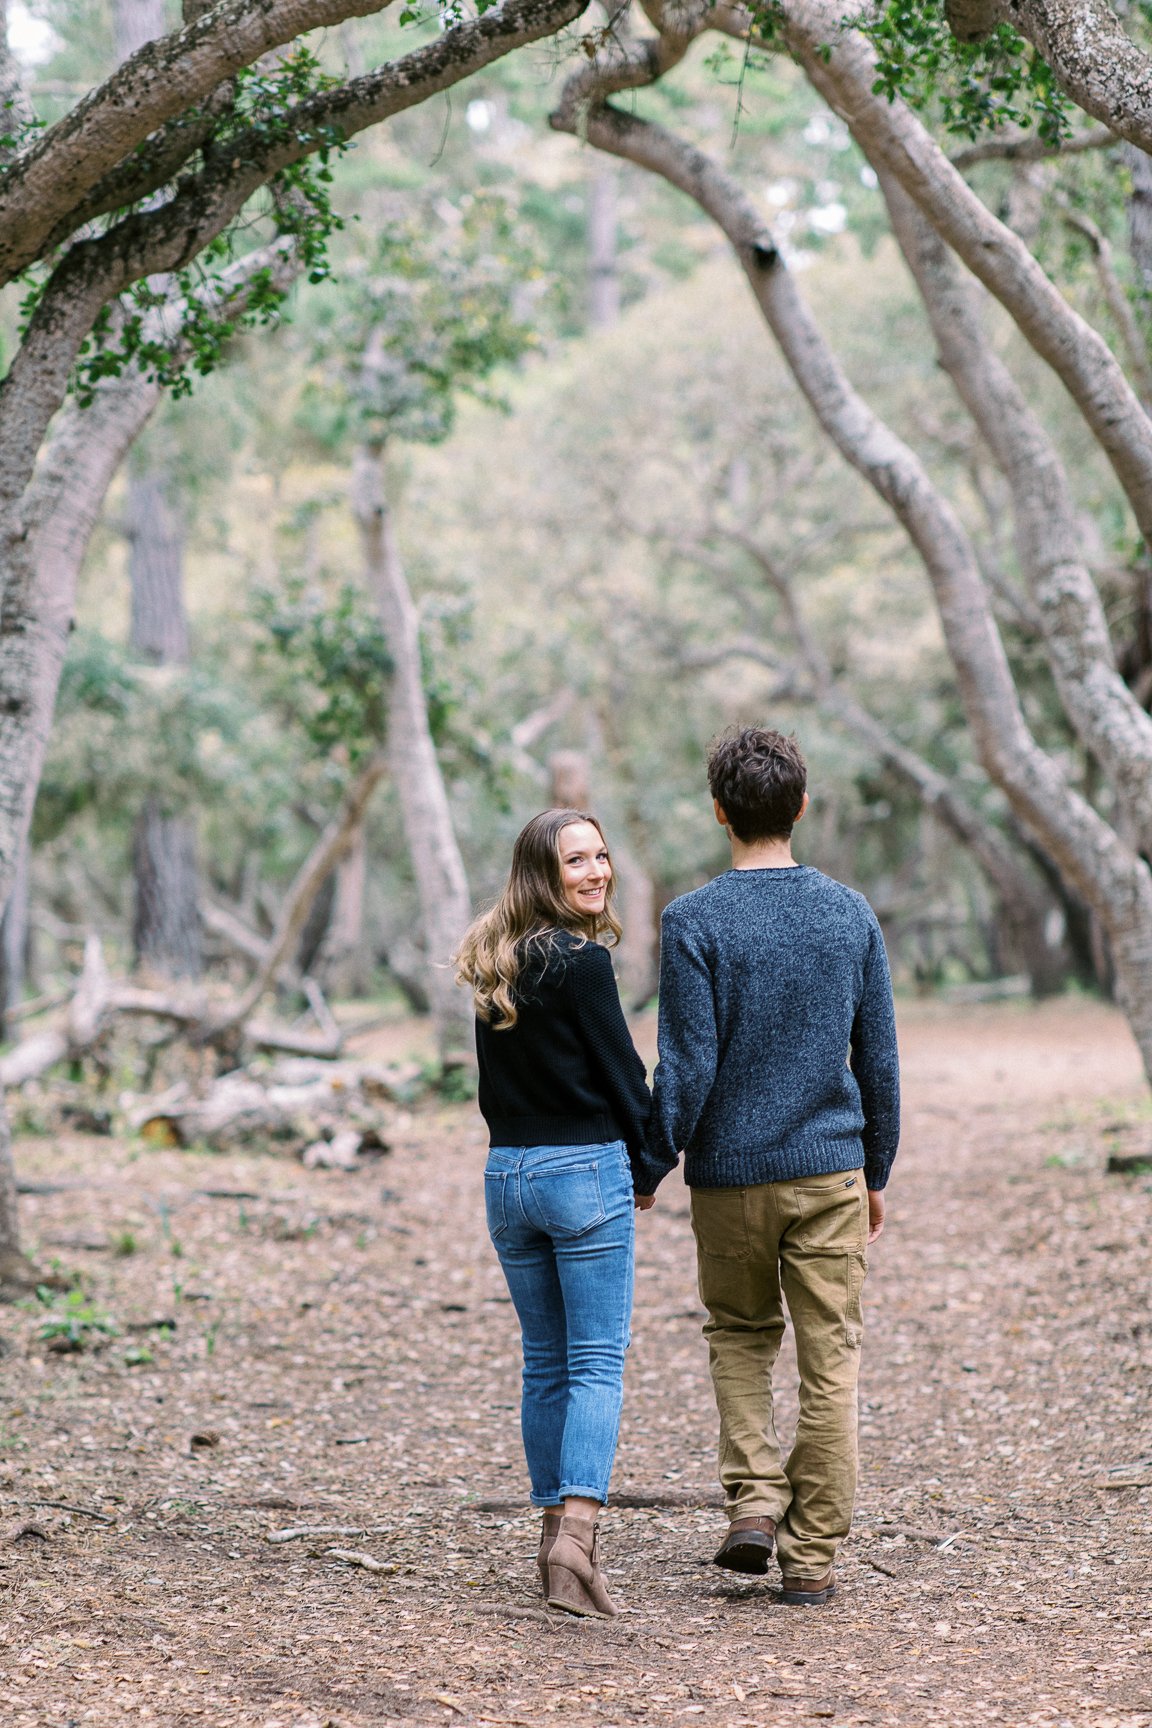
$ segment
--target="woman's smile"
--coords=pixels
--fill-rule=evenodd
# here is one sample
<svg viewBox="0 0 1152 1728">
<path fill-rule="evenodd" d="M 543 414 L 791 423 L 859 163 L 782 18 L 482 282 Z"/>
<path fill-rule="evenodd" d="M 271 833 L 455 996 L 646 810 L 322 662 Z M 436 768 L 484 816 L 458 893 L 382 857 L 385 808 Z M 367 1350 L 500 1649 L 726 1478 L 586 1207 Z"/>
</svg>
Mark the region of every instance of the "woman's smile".
<svg viewBox="0 0 1152 1728">
<path fill-rule="evenodd" d="M 559 836 L 559 846 L 563 894 L 568 905 L 583 916 L 591 917 L 603 911 L 612 871 L 609 855 L 602 836 L 592 822 L 575 822 L 564 826 Z"/>
</svg>

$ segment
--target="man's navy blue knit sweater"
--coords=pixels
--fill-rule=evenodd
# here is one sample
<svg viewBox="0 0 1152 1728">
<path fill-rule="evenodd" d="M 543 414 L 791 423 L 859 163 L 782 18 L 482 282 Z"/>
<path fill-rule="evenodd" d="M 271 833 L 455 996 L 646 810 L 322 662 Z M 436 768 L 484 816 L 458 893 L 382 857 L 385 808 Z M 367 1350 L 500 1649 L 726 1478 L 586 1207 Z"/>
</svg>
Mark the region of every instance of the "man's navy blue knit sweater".
<svg viewBox="0 0 1152 1728">
<path fill-rule="evenodd" d="M 670 904 L 662 916 L 658 1064 L 639 1191 L 649 1193 L 685 1152 L 685 1180 L 694 1187 L 738 1187 L 863 1167 L 868 1188 L 883 1189 L 899 1142 L 899 1080 L 892 993 L 883 940 L 876 918 L 864 897 L 808 866 L 733 870 Z"/>
</svg>

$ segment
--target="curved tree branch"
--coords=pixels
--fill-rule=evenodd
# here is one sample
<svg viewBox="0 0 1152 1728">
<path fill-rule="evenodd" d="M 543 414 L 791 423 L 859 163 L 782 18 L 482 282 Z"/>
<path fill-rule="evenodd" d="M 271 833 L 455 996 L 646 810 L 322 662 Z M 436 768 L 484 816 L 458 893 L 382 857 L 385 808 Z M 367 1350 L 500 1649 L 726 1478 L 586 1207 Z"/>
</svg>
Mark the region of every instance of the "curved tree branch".
<svg viewBox="0 0 1152 1728">
<path fill-rule="evenodd" d="M 980 291 L 892 175 L 880 177 L 894 232 L 923 299 L 942 364 L 1011 488 L 1019 559 L 1040 618 L 1048 661 L 1065 710 L 1085 746 L 1094 754 L 1117 791 L 1146 851 L 1152 852 L 1152 718 L 1143 711 L 1117 669 L 1107 619 L 1095 583 L 1078 550 L 1079 536 L 1075 505 L 1061 458 L 1018 384 L 991 345 L 981 319 Z"/>
<path fill-rule="evenodd" d="M 178 31 L 144 45 L 0 173 L 0 280 L 8 280 L 40 255 L 46 237 L 88 192 L 167 122 L 208 98 L 221 83 L 266 53 L 311 30 L 386 9 L 391 0 L 268 0 L 254 7 L 249 0 L 223 0 Z"/>
<path fill-rule="evenodd" d="M 654 172 L 692 197 L 726 234 L 793 375 L 826 434 L 894 514 L 910 538 L 930 578 L 963 706 L 982 762 L 1074 890 L 1097 911 L 1112 944 L 1119 992 L 1142 1050 L 1147 1073 L 1152 1072 L 1152 872 L 1069 782 L 1061 765 L 1041 749 L 1028 727 L 973 550 L 958 516 L 933 485 L 916 454 L 858 397 L 801 299 L 761 217 L 740 187 L 701 151 L 662 128 L 607 105 L 595 106 L 593 92 L 586 90 L 587 112 L 581 130 L 590 143 Z M 576 132 L 575 120 L 563 105 L 553 124 Z"/>
<path fill-rule="evenodd" d="M 1029 343 L 1061 379 L 1106 455 L 1130 503 L 1143 536 L 1152 545 L 1152 420 L 1102 337 L 1072 309 L 1018 236 L 986 208 L 909 107 L 898 99 L 890 103 L 875 92 L 875 55 L 860 35 L 843 27 L 845 0 L 779 0 L 784 38 L 817 91 L 843 119 L 874 168 L 890 170 L 963 262 L 1006 308 Z M 716 9 L 715 28 L 747 37 L 748 17 L 739 29 L 735 14 Z"/>
<path fill-rule="evenodd" d="M 378 71 L 296 106 L 287 135 L 271 138 L 258 127 L 231 143 L 228 156 L 185 181 L 171 200 L 158 209 L 134 214 L 100 237 L 76 242 L 56 268 L 0 391 L 4 436 L 0 444 L 0 508 L 18 500 L 30 477 L 41 438 L 63 400 L 74 361 L 101 307 L 133 282 L 149 275 L 182 269 L 215 237 L 274 174 L 330 144 L 329 127 L 348 137 L 424 101 L 519 46 L 554 33 L 581 14 L 588 0 L 509 0 L 502 6 L 448 31 L 428 45 Z"/>
<path fill-rule="evenodd" d="M 1017 162 L 1036 162 L 1082 154 L 1097 150 L 1112 148 L 1123 141 L 1109 127 L 1101 126 L 1056 143 L 1051 143 L 1033 131 L 1005 130 L 967 146 L 953 153 L 950 159 L 954 167 L 963 170 L 987 161 L 1002 160 Z"/>
</svg>

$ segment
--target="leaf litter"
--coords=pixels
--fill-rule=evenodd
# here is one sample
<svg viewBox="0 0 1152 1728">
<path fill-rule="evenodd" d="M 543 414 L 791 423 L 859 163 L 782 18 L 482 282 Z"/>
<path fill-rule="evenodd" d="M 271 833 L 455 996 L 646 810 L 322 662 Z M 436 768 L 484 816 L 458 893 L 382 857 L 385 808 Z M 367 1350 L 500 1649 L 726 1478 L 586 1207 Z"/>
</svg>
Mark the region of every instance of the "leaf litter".
<svg viewBox="0 0 1152 1728">
<path fill-rule="evenodd" d="M 0 1522 L 36 1535 L 0 1546 L 0 1717 L 6 1728 L 143 1723 L 175 1728 L 376 1728 L 417 1722 L 786 1725 L 815 1719 L 888 1728 L 1152 1728 L 1152 1318 L 1149 1314 L 1149 1178 L 1105 1174 L 1122 1114 L 1135 1152 L 1141 1125 L 1139 1069 L 1118 1016 L 1091 1003 L 906 1010 L 902 1030 L 909 1118 L 885 1235 L 873 1253 L 861 1403 L 862 1478 L 856 1524 L 841 1556 L 839 1598 L 819 1613 L 781 1607 L 766 1581 L 721 1574 L 710 1563 L 722 1526 L 714 1479 L 715 1436 L 684 1187 L 672 1180 L 639 1224 L 637 1304 L 613 1510 L 605 1517 L 606 1564 L 624 1611 L 615 1623 L 575 1622 L 548 1613 L 536 1592 L 535 1539 L 517 1433 L 518 1357 L 512 1312 L 482 1225 L 483 1130 L 470 1108 L 423 1107 L 395 1136 L 387 1170 L 308 1170 L 270 1154 L 146 1151 L 101 1135 L 24 1140 L 18 1151 L 29 1240 L 135 1241 L 133 1253 L 75 1249 L 86 1297 L 121 1328 L 98 1349 L 50 1355 L 31 1309 L 0 1310 L 7 1353 L 0 1416 Z M 133 1361 L 122 1336 L 161 1312 L 175 1317 Z M 780 1426 L 795 1422 L 795 1396 L 786 1373 Z"/>
</svg>

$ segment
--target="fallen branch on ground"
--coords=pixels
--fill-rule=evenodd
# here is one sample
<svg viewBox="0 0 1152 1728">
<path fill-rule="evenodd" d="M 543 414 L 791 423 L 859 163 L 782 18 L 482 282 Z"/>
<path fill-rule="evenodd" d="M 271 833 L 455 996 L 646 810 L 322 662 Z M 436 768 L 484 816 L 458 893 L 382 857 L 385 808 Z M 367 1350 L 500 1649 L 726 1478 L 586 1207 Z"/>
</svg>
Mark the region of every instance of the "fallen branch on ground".
<svg viewBox="0 0 1152 1728">
<path fill-rule="evenodd" d="M 380 1562 L 370 1555 L 354 1550 L 347 1550 L 333 1547 L 323 1551 L 323 1557 L 339 1560 L 347 1564 L 359 1567 L 373 1573 L 395 1573 L 397 1568 L 394 1564 Z"/>
</svg>

